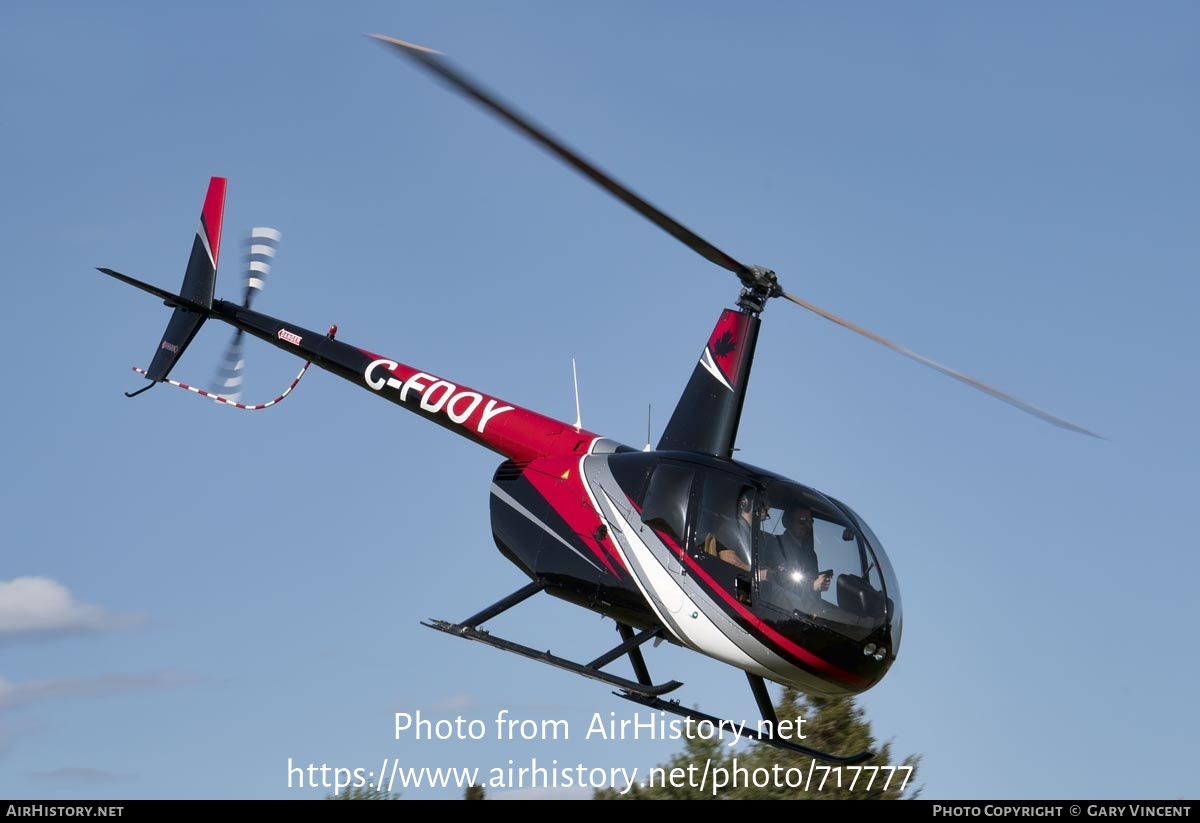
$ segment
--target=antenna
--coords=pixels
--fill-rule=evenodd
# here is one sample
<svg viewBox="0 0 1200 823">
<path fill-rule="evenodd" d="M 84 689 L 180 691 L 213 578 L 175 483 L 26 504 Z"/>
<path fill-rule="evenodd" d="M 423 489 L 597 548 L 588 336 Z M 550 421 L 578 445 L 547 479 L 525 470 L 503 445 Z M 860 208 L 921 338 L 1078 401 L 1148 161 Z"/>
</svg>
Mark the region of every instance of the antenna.
<svg viewBox="0 0 1200 823">
<path fill-rule="evenodd" d="M 581 417 L 576 366 L 575 359 L 572 357 L 572 366 L 577 416 L 574 427 L 577 432 L 581 430 Z"/>
<path fill-rule="evenodd" d="M 642 451 L 647 452 L 651 451 L 651 444 L 650 440 L 651 436 L 651 418 L 652 404 L 648 404 L 647 429 L 647 437 L 646 444 Z"/>
</svg>

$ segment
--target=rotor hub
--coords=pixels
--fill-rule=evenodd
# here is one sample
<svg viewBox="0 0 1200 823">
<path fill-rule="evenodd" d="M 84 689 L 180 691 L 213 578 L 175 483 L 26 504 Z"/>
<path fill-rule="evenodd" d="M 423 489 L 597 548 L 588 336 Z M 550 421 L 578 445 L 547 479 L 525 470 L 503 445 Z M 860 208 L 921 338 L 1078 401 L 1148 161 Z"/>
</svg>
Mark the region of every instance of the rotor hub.
<svg viewBox="0 0 1200 823">
<path fill-rule="evenodd" d="M 783 294 L 774 271 L 760 266 L 748 266 L 743 271 L 740 276 L 744 286 L 736 305 L 743 310 L 755 314 L 762 312 L 768 299 L 779 296 Z"/>
</svg>

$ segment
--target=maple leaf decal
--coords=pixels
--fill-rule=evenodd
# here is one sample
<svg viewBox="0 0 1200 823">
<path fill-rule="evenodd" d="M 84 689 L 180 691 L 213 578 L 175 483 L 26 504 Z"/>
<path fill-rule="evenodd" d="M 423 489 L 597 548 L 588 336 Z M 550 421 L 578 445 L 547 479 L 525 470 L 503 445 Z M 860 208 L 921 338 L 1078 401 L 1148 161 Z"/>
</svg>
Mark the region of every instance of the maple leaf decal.
<svg viewBox="0 0 1200 823">
<path fill-rule="evenodd" d="M 726 330 L 713 344 L 713 352 L 716 358 L 723 359 L 729 356 L 735 351 L 736 347 L 735 339 L 731 330 Z"/>
</svg>

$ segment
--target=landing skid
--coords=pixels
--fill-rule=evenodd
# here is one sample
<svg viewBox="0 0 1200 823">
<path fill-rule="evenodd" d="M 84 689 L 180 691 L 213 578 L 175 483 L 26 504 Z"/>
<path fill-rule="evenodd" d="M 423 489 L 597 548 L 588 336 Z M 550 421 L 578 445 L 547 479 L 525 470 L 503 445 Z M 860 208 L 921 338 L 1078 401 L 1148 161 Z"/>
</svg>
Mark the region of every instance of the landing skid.
<svg viewBox="0 0 1200 823">
<path fill-rule="evenodd" d="M 548 587 L 546 581 L 535 581 L 459 624 L 441 620 L 432 620 L 421 624 L 446 633 L 483 643 L 502 650 L 512 652 L 607 684 L 642 698 L 655 699 L 682 686 L 682 682 L 673 680 L 660 684 L 652 684 L 639 647 L 649 640 L 662 635 L 663 628 L 651 628 L 635 634 L 629 626 L 618 623 L 622 638 L 622 642 L 591 662 L 584 664 L 507 640 L 480 628 L 480 624 L 511 608 Z M 602 667 L 624 655 L 628 655 L 639 680 L 635 681 L 602 671 Z"/>
<path fill-rule="evenodd" d="M 668 712 L 697 721 L 706 721 L 725 728 L 740 729 L 740 735 L 774 747 L 837 765 L 854 765 L 874 757 L 874 752 L 866 751 L 851 755 L 836 755 L 814 749 L 774 735 L 759 732 L 757 728 L 748 728 L 683 706 L 676 700 L 664 700 L 657 696 L 624 691 L 613 694 L 655 710 Z M 769 721 L 771 730 L 778 728 L 778 722 L 763 679 L 755 675 L 747 675 L 764 720 Z"/>
<path fill-rule="evenodd" d="M 663 636 L 664 628 L 654 627 L 637 633 L 628 625 L 618 622 L 622 642 L 589 663 L 581 663 L 499 637 L 479 627 L 485 622 L 510 609 L 550 586 L 545 580 L 536 580 L 460 623 L 437 620 L 422 622 L 424 626 L 520 655 L 605 683 L 621 690 L 613 694 L 652 709 L 735 729 L 740 726 L 683 706 L 676 700 L 663 700 L 660 696 L 683 686 L 680 681 L 673 680 L 660 684 L 652 683 L 640 647 L 649 640 Z M 743 725 L 739 733 L 743 736 L 774 747 L 838 765 L 851 765 L 863 762 L 874 755 L 868 750 L 852 755 L 836 755 L 820 751 Z M 778 728 L 776 714 L 762 676 L 746 674 L 763 718 L 772 730 Z M 631 680 L 603 671 L 605 665 L 625 655 L 629 656 L 637 681 Z"/>
</svg>

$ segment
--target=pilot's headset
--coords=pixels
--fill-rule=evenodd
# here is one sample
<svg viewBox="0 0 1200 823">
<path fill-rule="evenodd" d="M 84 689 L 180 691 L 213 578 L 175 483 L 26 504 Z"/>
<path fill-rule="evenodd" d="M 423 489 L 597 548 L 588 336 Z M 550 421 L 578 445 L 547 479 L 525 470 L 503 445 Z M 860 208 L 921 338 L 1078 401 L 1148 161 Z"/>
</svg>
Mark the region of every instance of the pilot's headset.
<svg viewBox="0 0 1200 823">
<path fill-rule="evenodd" d="M 754 494 L 752 489 L 747 488 L 741 492 L 738 501 L 738 512 L 740 516 L 752 512 L 754 508 Z"/>
<path fill-rule="evenodd" d="M 747 486 L 738 497 L 738 515 L 746 515 L 746 513 L 754 513 L 755 517 L 750 517 L 751 521 L 760 521 L 767 518 L 767 499 L 758 500 L 757 507 L 755 504 L 755 490 Z"/>
</svg>

